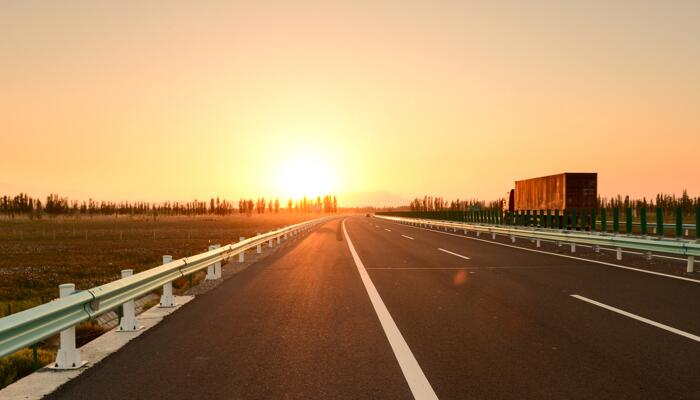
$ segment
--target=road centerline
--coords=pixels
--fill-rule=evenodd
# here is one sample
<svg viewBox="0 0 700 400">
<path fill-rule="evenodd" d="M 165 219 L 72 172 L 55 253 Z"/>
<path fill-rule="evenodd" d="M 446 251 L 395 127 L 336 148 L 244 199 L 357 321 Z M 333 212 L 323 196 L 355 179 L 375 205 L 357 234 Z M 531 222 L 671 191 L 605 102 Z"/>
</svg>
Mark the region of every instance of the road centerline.
<svg viewBox="0 0 700 400">
<path fill-rule="evenodd" d="M 467 260 L 470 260 L 470 258 L 466 256 L 441 248 L 437 248 L 437 250 L 453 255 Z"/>
<path fill-rule="evenodd" d="M 411 391 L 415 399 L 437 399 L 437 396 L 418 363 L 388 310 L 357 253 L 347 232 L 345 225 L 345 219 L 342 224 L 345 237 L 350 251 L 363 283 L 382 327 L 398 362 Z"/>
<path fill-rule="evenodd" d="M 390 232 L 391 232 L 391 230 L 387 228 L 384 228 L 385 231 Z"/>
<path fill-rule="evenodd" d="M 414 238 L 410 236 L 404 235 L 402 234 L 401 236 L 405 238 L 410 240 L 414 240 Z"/>
<path fill-rule="evenodd" d="M 676 334 L 698 342 L 700 342 L 700 336 L 695 335 L 649 319 L 631 313 L 605 304 L 576 294 L 571 294 L 572 297 L 608 310 L 628 317 L 647 324 Z"/>
</svg>

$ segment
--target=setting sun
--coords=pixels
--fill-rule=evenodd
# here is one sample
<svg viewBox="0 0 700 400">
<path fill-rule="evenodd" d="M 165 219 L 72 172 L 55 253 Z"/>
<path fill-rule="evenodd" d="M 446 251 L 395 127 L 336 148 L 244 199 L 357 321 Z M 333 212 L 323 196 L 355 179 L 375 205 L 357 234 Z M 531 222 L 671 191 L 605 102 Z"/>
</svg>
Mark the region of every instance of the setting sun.
<svg viewBox="0 0 700 400">
<path fill-rule="evenodd" d="M 282 163 L 279 169 L 280 171 L 278 186 L 282 195 L 294 198 L 299 198 L 305 196 L 313 197 L 328 194 L 335 190 L 336 179 L 335 172 L 329 162 L 318 155 L 307 153 L 295 153 Z"/>
</svg>

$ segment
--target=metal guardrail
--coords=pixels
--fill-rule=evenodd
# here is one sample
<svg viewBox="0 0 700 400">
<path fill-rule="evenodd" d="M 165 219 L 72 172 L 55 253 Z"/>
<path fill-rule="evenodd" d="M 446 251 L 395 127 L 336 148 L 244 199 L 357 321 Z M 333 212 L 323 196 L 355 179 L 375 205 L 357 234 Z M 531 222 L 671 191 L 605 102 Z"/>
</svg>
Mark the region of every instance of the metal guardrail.
<svg viewBox="0 0 700 400">
<path fill-rule="evenodd" d="M 552 241 L 573 244 L 583 244 L 595 246 L 610 246 L 619 250 L 624 248 L 644 251 L 648 253 L 666 253 L 688 258 L 687 272 L 694 272 L 694 258 L 700 255 L 700 244 L 694 241 L 677 239 L 665 239 L 653 237 L 637 237 L 620 234 L 615 234 L 596 232 L 583 232 L 560 230 L 556 229 L 503 226 L 446 221 L 375 215 L 375 217 L 400 223 L 423 226 L 433 226 L 492 234 L 494 238 L 498 235 L 508 236 L 512 238 L 518 237 L 537 240 Z M 618 259 L 621 259 L 621 251 L 618 251 Z"/>
<path fill-rule="evenodd" d="M 72 330 L 73 349 L 74 351 L 74 328 L 78 323 L 89 320 L 163 287 L 166 293 L 168 288 L 172 291 L 172 284 L 174 280 L 212 266 L 257 246 L 259 252 L 265 241 L 272 245 L 272 240 L 296 234 L 300 231 L 306 230 L 329 218 L 325 217 L 305 222 L 263 234 L 196 255 L 165 263 L 160 266 L 90 289 L 74 292 L 72 284 L 66 296 L 32 308 L 5 317 L 0 319 L 0 358 L 61 332 L 61 349 L 64 347 L 64 330 Z M 161 306 L 174 306 L 164 304 L 161 299 Z M 58 350 L 60 359 L 62 350 Z M 56 368 L 60 364 L 57 359 Z"/>
</svg>

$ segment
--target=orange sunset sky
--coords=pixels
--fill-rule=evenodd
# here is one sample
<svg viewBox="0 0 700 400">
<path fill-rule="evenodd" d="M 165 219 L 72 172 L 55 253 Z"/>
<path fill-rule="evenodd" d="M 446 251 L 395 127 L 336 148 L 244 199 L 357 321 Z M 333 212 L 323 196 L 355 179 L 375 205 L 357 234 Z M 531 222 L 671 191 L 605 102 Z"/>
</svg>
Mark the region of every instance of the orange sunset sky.
<svg viewBox="0 0 700 400">
<path fill-rule="evenodd" d="M 490 200 L 501 196 L 519 179 L 567 171 L 598 172 L 600 195 L 654 196 L 658 192 L 700 194 L 700 1 L 355 1 L 351 2 L 97 1 L 23 1 L 0 2 L 0 192 L 10 194 L 25 190 L 35 197 L 55 192 L 75 198 L 122 200 L 187 200 L 195 197 L 286 196 L 385 191 L 407 199 L 425 194 Z"/>
</svg>

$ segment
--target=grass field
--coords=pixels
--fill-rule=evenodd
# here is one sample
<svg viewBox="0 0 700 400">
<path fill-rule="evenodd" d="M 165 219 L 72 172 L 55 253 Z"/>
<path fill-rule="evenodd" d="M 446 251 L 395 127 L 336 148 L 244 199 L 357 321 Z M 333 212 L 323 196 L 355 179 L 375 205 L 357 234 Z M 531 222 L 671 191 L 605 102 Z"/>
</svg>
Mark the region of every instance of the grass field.
<svg viewBox="0 0 700 400">
<path fill-rule="evenodd" d="M 19 311 L 48 301 L 57 297 L 59 283 L 74 283 L 78 289 L 90 288 L 119 278 L 121 269 L 132 268 L 137 272 L 160 265 L 163 254 L 170 254 L 175 259 L 205 251 L 209 244 L 237 242 L 240 236 L 248 237 L 308 219 L 317 218 L 318 214 L 264 214 L 251 216 L 239 215 L 216 217 L 169 217 L 154 219 L 125 217 L 63 218 L 33 220 L 22 218 L 0 220 L 0 316 Z"/>
</svg>

